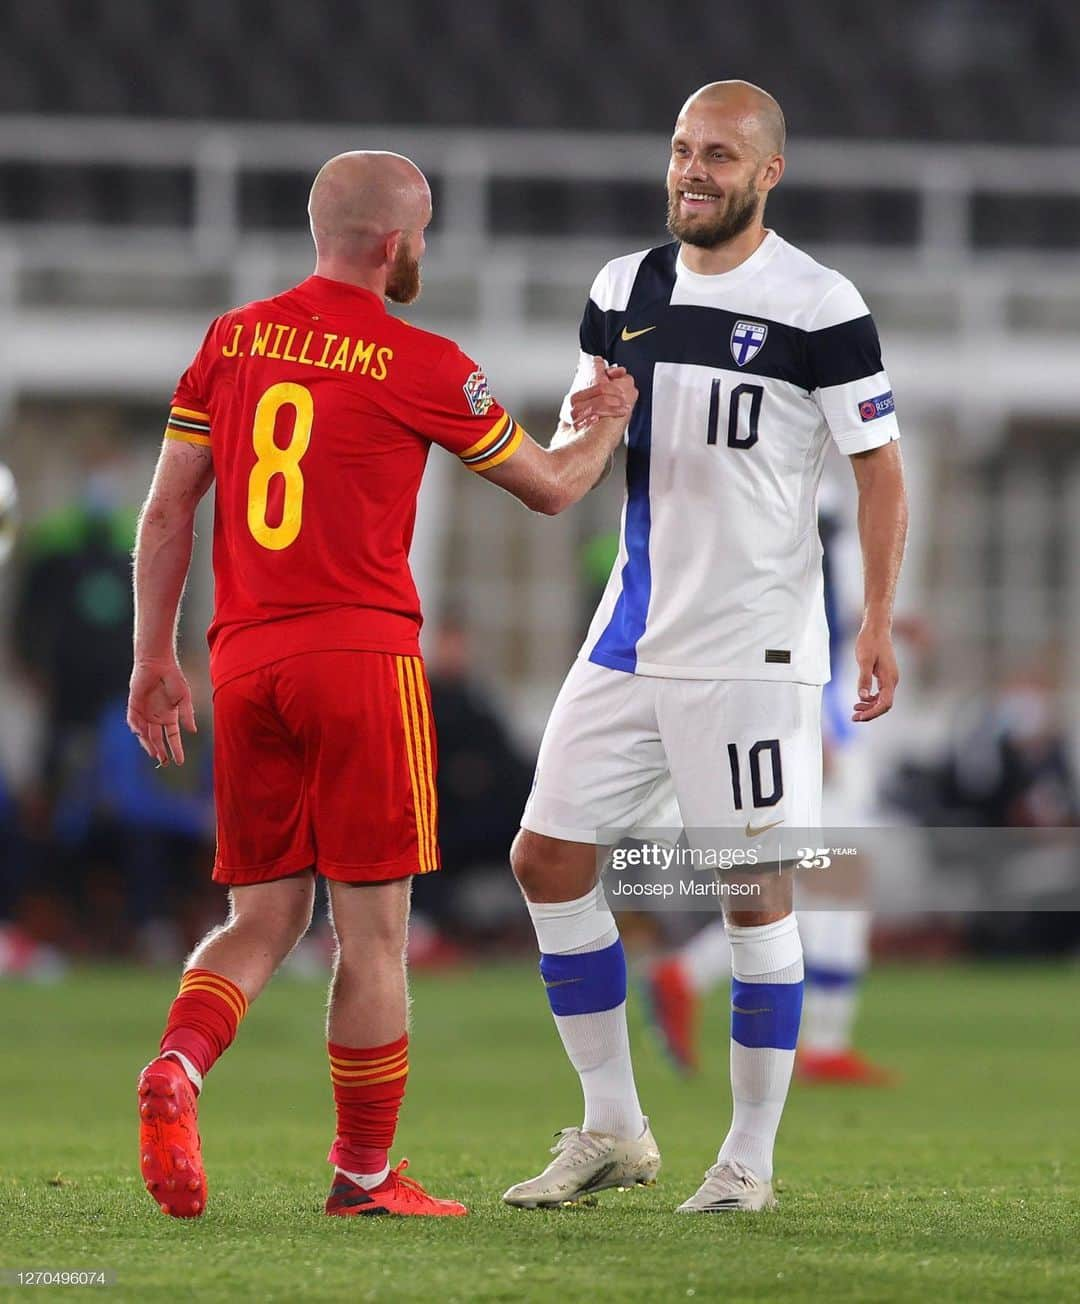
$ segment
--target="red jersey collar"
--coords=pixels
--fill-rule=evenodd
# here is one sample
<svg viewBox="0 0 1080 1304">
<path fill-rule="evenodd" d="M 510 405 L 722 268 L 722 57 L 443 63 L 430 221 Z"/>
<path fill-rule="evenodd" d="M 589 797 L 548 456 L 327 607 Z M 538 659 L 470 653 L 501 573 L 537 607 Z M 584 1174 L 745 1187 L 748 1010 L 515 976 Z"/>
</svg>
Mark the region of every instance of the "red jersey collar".
<svg viewBox="0 0 1080 1304">
<path fill-rule="evenodd" d="M 313 274 L 298 285 L 295 291 L 324 311 L 349 313 L 365 307 L 376 307 L 384 313 L 386 312 L 385 300 L 374 292 L 362 287 Z"/>
</svg>

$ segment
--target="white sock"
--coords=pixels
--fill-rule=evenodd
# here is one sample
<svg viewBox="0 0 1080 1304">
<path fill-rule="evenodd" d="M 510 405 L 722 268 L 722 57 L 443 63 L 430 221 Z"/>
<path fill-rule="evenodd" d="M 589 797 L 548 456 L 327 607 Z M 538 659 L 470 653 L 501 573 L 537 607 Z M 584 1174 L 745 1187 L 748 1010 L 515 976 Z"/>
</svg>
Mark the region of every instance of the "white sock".
<svg viewBox="0 0 1080 1304">
<path fill-rule="evenodd" d="M 390 1167 L 388 1162 L 380 1172 L 368 1174 L 351 1172 L 337 1167 L 334 1171 L 341 1174 L 366 1190 L 371 1190 L 383 1183 L 389 1175 Z"/>
<path fill-rule="evenodd" d="M 174 1058 L 180 1065 L 191 1082 L 197 1095 L 201 1092 L 203 1084 L 203 1077 L 188 1057 L 178 1050 L 168 1050 L 163 1053 L 164 1056 Z"/>
<path fill-rule="evenodd" d="M 804 910 L 799 912 L 799 925 L 803 943 L 805 963 L 805 992 L 800 1044 L 803 1049 L 825 1053 L 838 1053 L 850 1049 L 863 977 L 868 963 L 871 916 L 868 911 L 838 910 Z"/>
<path fill-rule="evenodd" d="M 721 981 L 729 977 L 731 973 L 731 950 L 723 918 L 718 918 L 703 927 L 681 947 L 677 954 L 678 959 L 690 986 L 699 996 L 708 993 Z"/>
<path fill-rule="evenodd" d="M 645 1124 L 634 1081 L 627 1026 L 625 961 L 615 921 L 599 889 L 573 901 L 547 904 L 527 902 L 541 952 L 541 970 L 557 1029 L 571 1063 L 578 1073 L 584 1098 L 583 1130 L 637 1138 L 643 1133 Z"/>
<path fill-rule="evenodd" d="M 728 926 L 732 952 L 732 1005 L 731 1076 L 733 1111 L 731 1127 L 718 1154 L 718 1160 L 737 1159 L 764 1181 L 770 1180 L 773 1172 L 773 1149 L 792 1074 L 800 1008 L 803 973 L 802 949 L 795 915 L 789 915 L 777 922 L 759 927 Z"/>
</svg>

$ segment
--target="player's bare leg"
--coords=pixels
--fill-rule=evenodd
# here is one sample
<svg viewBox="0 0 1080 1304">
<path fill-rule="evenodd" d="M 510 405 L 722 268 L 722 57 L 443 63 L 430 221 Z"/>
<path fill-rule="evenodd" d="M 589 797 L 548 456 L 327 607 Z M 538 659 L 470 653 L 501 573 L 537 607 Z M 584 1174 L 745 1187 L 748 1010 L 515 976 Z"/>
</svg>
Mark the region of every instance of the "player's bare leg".
<svg viewBox="0 0 1080 1304">
<path fill-rule="evenodd" d="M 306 933 L 311 920 L 315 891 L 313 871 L 307 870 L 272 882 L 232 887 L 230 894 L 230 913 L 226 922 L 212 930 L 195 949 L 187 961 L 186 968 L 202 968 L 227 977 L 241 989 L 249 1003 L 257 997 L 280 965 Z"/>
<path fill-rule="evenodd" d="M 502 1197 L 509 1204 L 528 1208 L 554 1206 L 609 1187 L 646 1184 L 656 1179 L 661 1157 L 639 1103 L 634 1081 L 626 1019 L 626 963 L 617 928 L 597 883 L 597 855 L 595 846 L 552 838 L 522 829 L 515 841 L 511 856 L 514 872 L 525 896 L 541 953 L 540 971 L 560 1037 L 581 1082 L 585 1108 L 583 1126 L 563 1129 L 554 1148 L 555 1159 L 536 1177 L 511 1187 Z"/>
<path fill-rule="evenodd" d="M 226 923 L 213 930 L 193 952 L 185 968 L 177 997 L 171 1006 L 158 1057 L 146 1066 L 139 1078 L 140 1130 L 140 1166 L 145 1185 L 164 1213 L 178 1217 L 197 1217 L 206 1209 L 207 1185 L 202 1163 L 196 1100 L 207 1072 L 233 1040 L 246 1010 L 305 932 L 310 922 L 314 893 L 313 873 L 307 872 L 271 882 L 233 887 L 230 896 L 230 914 Z"/>
<path fill-rule="evenodd" d="M 327 1159 L 336 1166 L 326 1213 L 343 1216 L 387 1214 L 433 1216 L 463 1215 L 467 1209 L 457 1202 L 432 1198 L 403 1173 L 407 1160 L 390 1170 L 389 1156 L 408 1074 L 408 1002 L 405 958 L 411 878 L 372 884 L 330 883 L 331 914 L 338 947 L 331 987 L 327 1025 L 328 1052 L 337 1113 L 337 1134 Z"/>
<path fill-rule="evenodd" d="M 725 917 L 732 955 L 731 1074 L 733 1120 L 714 1164 L 697 1192 L 678 1208 L 683 1213 L 767 1210 L 776 1204 L 772 1190 L 773 1148 L 791 1078 L 802 1003 L 803 965 L 797 922 L 792 910 L 792 875 L 757 877 L 761 890 L 759 910 L 728 910 Z"/>
</svg>

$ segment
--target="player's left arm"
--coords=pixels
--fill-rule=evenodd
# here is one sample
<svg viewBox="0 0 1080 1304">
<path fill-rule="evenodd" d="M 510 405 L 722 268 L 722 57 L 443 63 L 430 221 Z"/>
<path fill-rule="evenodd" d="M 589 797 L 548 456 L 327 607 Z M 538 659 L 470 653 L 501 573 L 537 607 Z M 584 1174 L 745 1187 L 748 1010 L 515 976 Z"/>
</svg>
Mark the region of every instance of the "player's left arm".
<svg viewBox="0 0 1080 1304">
<path fill-rule="evenodd" d="M 176 632 L 180 603 L 192 555 L 196 508 L 214 480 L 210 444 L 169 438 L 165 439 L 150 490 L 140 515 L 134 561 L 135 625 L 134 636 L 134 666 L 130 682 L 127 721 L 145 751 L 162 765 L 167 765 L 171 756 L 180 765 L 184 760 L 180 725 L 194 733 L 196 726 L 190 689 L 177 661 Z"/>
<path fill-rule="evenodd" d="M 892 707 L 899 676 L 892 635 L 893 606 L 903 555 L 908 523 L 908 509 L 899 441 L 893 440 L 874 448 L 850 456 L 858 491 L 858 528 L 864 572 L 864 604 L 862 625 L 854 648 L 859 671 L 858 688 L 859 701 L 854 705 L 852 720 L 863 723 L 885 714 Z"/>
<path fill-rule="evenodd" d="M 851 460 L 858 488 L 858 528 L 864 571 L 864 605 L 862 625 L 854 647 L 858 668 L 858 701 L 853 708 L 853 722 L 866 722 L 885 714 L 892 706 L 899 677 L 892 637 L 893 604 L 907 530 L 907 507 L 893 391 L 883 363 L 879 336 L 867 305 L 850 281 L 839 277 L 821 299 L 806 339 L 811 391 L 836 445 Z"/>
</svg>

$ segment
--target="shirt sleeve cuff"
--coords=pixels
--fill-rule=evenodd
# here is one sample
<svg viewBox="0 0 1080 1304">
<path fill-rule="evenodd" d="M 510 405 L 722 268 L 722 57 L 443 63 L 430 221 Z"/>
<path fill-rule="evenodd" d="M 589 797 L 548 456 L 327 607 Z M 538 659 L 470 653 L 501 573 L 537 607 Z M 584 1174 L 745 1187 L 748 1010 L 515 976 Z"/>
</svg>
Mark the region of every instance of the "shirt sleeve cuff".
<svg viewBox="0 0 1080 1304">
<path fill-rule="evenodd" d="M 481 439 L 459 454 L 461 461 L 473 471 L 480 472 L 493 468 L 508 459 L 519 447 L 524 436 L 524 429 L 507 413 L 503 415 Z"/>
<path fill-rule="evenodd" d="M 170 410 L 164 433 L 165 438 L 205 446 L 211 445 L 211 433 L 210 414 L 203 412 L 174 405 Z"/>
<path fill-rule="evenodd" d="M 841 452 L 849 456 L 874 449 L 900 438 L 900 432 L 895 418 L 886 418 L 872 426 L 866 426 L 832 433 L 833 440 Z"/>
</svg>

